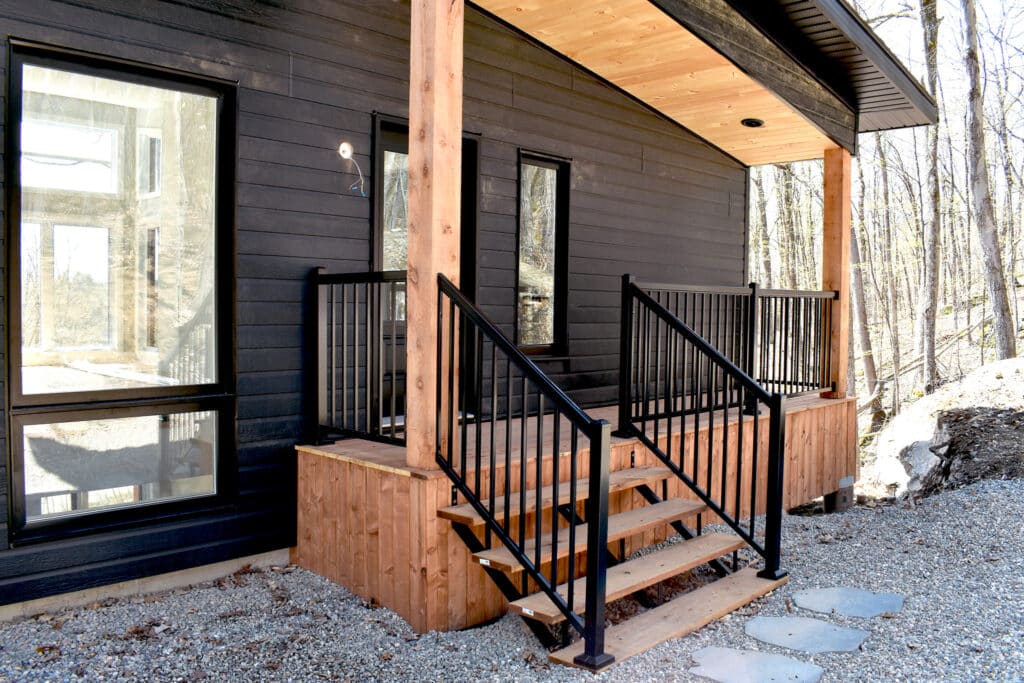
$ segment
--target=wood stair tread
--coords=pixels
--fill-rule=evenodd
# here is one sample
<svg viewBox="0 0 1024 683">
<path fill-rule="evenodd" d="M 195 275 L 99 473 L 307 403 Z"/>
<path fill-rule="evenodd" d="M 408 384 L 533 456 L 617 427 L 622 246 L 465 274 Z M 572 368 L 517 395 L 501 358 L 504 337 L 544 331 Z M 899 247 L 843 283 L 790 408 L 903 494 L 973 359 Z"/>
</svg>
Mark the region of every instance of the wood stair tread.
<svg viewBox="0 0 1024 683">
<path fill-rule="evenodd" d="M 681 519 L 686 516 L 704 511 L 706 507 L 702 502 L 677 498 L 608 516 L 608 542 L 616 541 Z M 474 558 L 483 565 L 508 572 L 520 572 L 522 567 L 512 553 L 503 545 L 473 554 Z M 557 559 L 569 557 L 569 528 L 558 529 Z M 552 534 L 546 534 L 541 537 L 541 565 L 550 562 L 552 558 Z M 575 535 L 578 553 L 586 550 L 587 524 L 576 525 Z M 529 539 L 524 546 L 524 552 L 532 561 L 535 556 L 536 545 L 534 539 Z"/>
<path fill-rule="evenodd" d="M 738 537 L 730 534 L 709 533 L 608 568 L 605 601 L 611 602 L 725 555 L 744 546 L 744 541 Z M 545 593 L 539 592 L 509 603 L 513 612 L 549 624 L 558 624 L 566 618 Z M 585 612 L 585 597 L 586 577 L 574 581 L 572 610 L 579 614 Z M 568 594 L 568 584 L 562 584 L 557 589 L 564 599 Z"/>
<path fill-rule="evenodd" d="M 613 493 L 655 483 L 669 478 L 671 472 L 661 467 L 637 467 L 609 473 L 609 492 Z M 440 508 L 437 516 L 472 527 L 484 525 L 484 520 L 469 503 Z M 546 486 L 541 489 L 541 510 L 553 507 L 554 486 Z M 577 479 L 576 501 L 586 500 L 589 496 L 589 478 Z M 559 487 L 559 505 L 570 503 L 570 489 L 569 482 L 560 482 Z M 525 512 L 529 514 L 537 509 L 536 489 L 527 491 Z M 516 517 L 520 514 L 520 500 L 519 491 L 511 494 L 509 516 Z M 504 516 L 504 495 L 495 500 L 495 517 Z M 489 500 L 483 500 L 484 507 L 489 506 Z"/>
<path fill-rule="evenodd" d="M 757 577 L 757 569 L 750 567 L 688 593 L 609 628 L 605 632 L 605 651 L 615 657 L 614 665 L 670 639 L 690 633 L 762 596 L 786 583 L 789 577 L 773 580 Z M 579 640 L 568 647 L 550 654 L 550 660 L 561 664 L 574 665 L 574 658 L 584 651 L 584 642 Z"/>
</svg>

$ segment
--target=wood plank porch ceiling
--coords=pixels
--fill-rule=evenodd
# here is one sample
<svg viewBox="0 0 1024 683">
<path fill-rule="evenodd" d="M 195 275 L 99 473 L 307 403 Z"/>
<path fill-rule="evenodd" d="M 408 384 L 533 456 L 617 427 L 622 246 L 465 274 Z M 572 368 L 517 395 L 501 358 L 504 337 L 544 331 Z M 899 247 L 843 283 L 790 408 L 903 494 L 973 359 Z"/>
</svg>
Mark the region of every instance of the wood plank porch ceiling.
<svg viewBox="0 0 1024 683">
<path fill-rule="evenodd" d="M 729 60 L 647 0 L 473 0 L 475 4 L 617 86 L 744 163 L 754 165 L 821 158 L 825 150 L 838 145 L 773 92 L 746 74 Z M 749 128 L 740 124 L 745 117 L 764 120 L 763 128 Z"/>
</svg>

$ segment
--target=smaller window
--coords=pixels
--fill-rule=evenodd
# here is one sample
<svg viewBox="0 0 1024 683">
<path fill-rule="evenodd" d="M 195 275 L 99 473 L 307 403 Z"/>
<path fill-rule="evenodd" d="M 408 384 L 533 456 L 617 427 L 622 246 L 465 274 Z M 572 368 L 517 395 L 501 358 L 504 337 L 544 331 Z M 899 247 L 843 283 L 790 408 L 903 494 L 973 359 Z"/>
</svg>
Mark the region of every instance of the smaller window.
<svg viewBox="0 0 1024 683">
<path fill-rule="evenodd" d="M 35 119 L 26 116 L 21 126 L 21 182 L 24 187 L 106 194 L 118 194 L 118 133 L 116 129 Z"/>
<path fill-rule="evenodd" d="M 137 164 L 136 169 L 137 191 L 141 199 L 158 196 L 160 192 L 161 168 L 161 146 L 162 142 L 159 131 L 148 130 L 139 132 L 137 143 Z"/>
<path fill-rule="evenodd" d="M 569 167 L 567 162 L 523 155 L 520 161 L 519 184 L 518 257 L 517 288 L 517 339 L 519 345 L 529 350 L 546 351 L 565 344 L 565 305 L 566 291 Z"/>
<path fill-rule="evenodd" d="M 376 166 L 380 171 L 380 179 L 377 184 L 375 198 L 379 223 L 376 234 L 378 254 L 376 261 L 382 271 L 399 271 L 407 269 L 408 237 L 408 135 L 406 127 L 395 124 L 383 124 L 378 132 L 380 148 Z M 404 322 L 406 318 L 406 283 L 393 283 L 383 288 L 386 320 Z"/>
</svg>

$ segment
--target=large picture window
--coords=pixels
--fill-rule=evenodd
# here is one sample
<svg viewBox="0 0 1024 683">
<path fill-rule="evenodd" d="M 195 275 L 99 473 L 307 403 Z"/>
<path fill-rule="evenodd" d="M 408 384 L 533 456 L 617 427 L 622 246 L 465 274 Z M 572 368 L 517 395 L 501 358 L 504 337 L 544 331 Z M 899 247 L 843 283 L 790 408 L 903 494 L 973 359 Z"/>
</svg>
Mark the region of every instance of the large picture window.
<svg viewBox="0 0 1024 683">
<path fill-rule="evenodd" d="M 234 145 L 234 89 L 230 85 L 16 43 L 9 80 L 7 170 L 13 202 L 8 221 L 10 392 L 13 520 L 16 533 L 39 525 L 72 524 L 83 517 L 164 503 L 216 497 L 224 493 L 221 445 L 232 432 L 233 396 L 231 270 Z"/>
<path fill-rule="evenodd" d="M 566 253 L 567 247 L 569 170 L 568 162 L 523 154 L 519 166 L 519 201 L 516 311 L 517 343 L 527 351 L 550 351 L 562 348 L 565 342 Z"/>
</svg>

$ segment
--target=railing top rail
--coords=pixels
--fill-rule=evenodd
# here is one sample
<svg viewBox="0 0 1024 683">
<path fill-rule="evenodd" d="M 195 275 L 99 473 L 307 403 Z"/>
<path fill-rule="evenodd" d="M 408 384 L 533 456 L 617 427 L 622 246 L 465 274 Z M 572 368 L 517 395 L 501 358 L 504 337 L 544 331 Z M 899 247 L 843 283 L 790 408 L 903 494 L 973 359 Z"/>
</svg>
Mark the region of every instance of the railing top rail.
<svg viewBox="0 0 1024 683">
<path fill-rule="evenodd" d="M 481 313 L 473 303 L 463 295 L 459 289 L 443 275 L 438 273 L 438 283 L 441 291 L 451 299 L 468 319 L 488 336 L 498 349 L 507 355 L 527 378 L 541 389 L 548 400 L 553 401 L 558 410 L 579 428 L 588 431 L 607 423 L 606 419 L 596 420 L 585 412 L 541 371 L 522 351 L 509 340 L 491 320 Z"/>
<path fill-rule="evenodd" d="M 751 291 L 750 287 L 742 286 L 693 285 L 685 285 L 669 283 L 645 282 L 635 282 L 636 286 L 644 290 L 676 292 L 708 293 L 715 294 L 742 295 L 749 295 Z"/>
<path fill-rule="evenodd" d="M 776 297 L 833 299 L 838 297 L 838 292 L 826 290 L 822 291 L 810 290 L 763 289 L 758 289 L 758 297 Z"/>
<path fill-rule="evenodd" d="M 352 284 L 398 282 L 404 282 L 407 278 L 407 271 L 403 270 L 391 271 L 378 271 L 347 273 L 326 273 L 316 270 L 316 284 Z"/>
<path fill-rule="evenodd" d="M 634 297 L 650 309 L 669 326 L 685 337 L 691 343 L 718 365 L 724 369 L 757 397 L 761 401 L 766 403 L 770 400 L 771 396 L 764 388 L 711 345 L 707 341 L 669 311 L 634 283 L 630 283 L 631 291 Z"/>
</svg>

